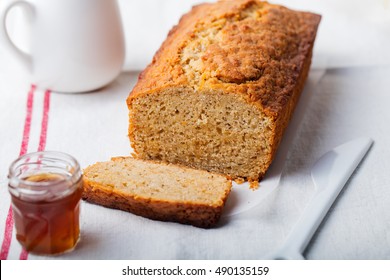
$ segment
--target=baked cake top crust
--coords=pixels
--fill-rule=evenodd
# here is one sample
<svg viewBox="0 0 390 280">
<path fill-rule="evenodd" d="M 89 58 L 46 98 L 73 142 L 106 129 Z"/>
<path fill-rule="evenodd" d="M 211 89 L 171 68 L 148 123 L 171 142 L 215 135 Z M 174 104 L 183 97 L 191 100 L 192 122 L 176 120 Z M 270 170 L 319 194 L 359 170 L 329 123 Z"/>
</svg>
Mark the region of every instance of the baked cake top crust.
<svg viewBox="0 0 390 280">
<path fill-rule="evenodd" d="M 207 3 L 196 6 L 187 14 L 182 17 L 179 24 L 170 31 L 166 40 L 154 57 L 152 62 L 141 74 L 138 82 L 127 99 L 129 108 L 133 99 L 138 96 L 159 91 L 169 87 L 191 87 L 200 92 L 204 90 L 213 90 L 240 95 L 248 101 L 260 106 L 267 115 L 277 117 L 282 110 L 292 94 L 303 66 L 305 57 L 309 55 L 321 17 L 315 14 L 290 10 L 284 7 L 254 0 L 222 0 L 216 3 Z"/>
</svg>

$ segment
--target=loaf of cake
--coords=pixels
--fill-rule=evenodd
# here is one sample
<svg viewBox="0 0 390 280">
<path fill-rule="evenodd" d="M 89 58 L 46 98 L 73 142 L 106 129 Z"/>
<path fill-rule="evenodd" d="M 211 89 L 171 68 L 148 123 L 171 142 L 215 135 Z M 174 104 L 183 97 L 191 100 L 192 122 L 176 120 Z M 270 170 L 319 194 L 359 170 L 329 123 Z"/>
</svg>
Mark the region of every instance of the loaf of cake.
<svg viewBox="0 0 390 280">
<path fill-rule="evenodd" d="M 295 11 L 284 7 L 254 0 L 225 0 L 196 6 L 190 12 L 182 17 L 178 25 L 174 27 L 154 57 L 152 62 L 141 74 L 138 81 L 127 100 L 129 111 L 129 137 L 136 156 L 142 159 L 160 160 L 224 174 L 233 179 L 245 179 L 256 182 L 263 177 L 274 157 L 284 131 L 291 117 L 307 77 L 311 61 L 313 46 L 321 16 L 312 13 Z"/>
<path fill-rule="evenodd" d="M 220 175 L 201 170 L 196 170 L 171 164 L 145 161 L 127 157 L 114 158 L 110 161 L 97 163 L 86 168 L 83 175 L 84 184 L 83 199 L 93 203 L 112 208 L 124 210 L 151 219 L 189 224 L 199 227 L 207 228 L 215 226 L 221 215 L 226 200 L 231 190 L 231 181 Z"/>
</svg>

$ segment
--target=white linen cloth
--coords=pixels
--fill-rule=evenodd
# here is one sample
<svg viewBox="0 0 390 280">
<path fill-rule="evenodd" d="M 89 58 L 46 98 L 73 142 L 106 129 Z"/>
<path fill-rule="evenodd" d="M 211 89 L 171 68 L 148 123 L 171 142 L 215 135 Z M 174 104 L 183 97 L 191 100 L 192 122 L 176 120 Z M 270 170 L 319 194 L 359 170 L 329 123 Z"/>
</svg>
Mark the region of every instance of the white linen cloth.
<svg viewBox="0 0 390 280">
<path fill-rule="evenodd" d="M 309 246 L 305 256 L 310 259 L 390 259 L 390 160 L 390 125 L 390 93 L 390 47 L 389 6 L 388 1 L 300 1 L 277 1 L 292 7 L 315 11 L 323 15 L 323 19 L 316 44 L 314 68 L 329 67 L 313 92 L 302 123 L 290 148 L 280 183 L 276 190 L 252 210 L 223 220 L 217 228 L 206 230 L 184 225 L 149 220 L 135 215 L 82 202 L 81 231 L 81 241 L 73 252 L 55 257 L 45 257 L 28 254 L 30 259 L 260 259 L 282 243 L 314 193 L 314 186 L 310 177 L 310 168 L 321 155 L 335 146 L 359 136 L 369 136 L 376 141 L 365 159 L 351 178 Z M 56 150 L 66 152 L 77 158 L 83 167 L 98 161 L 109 160 L 111 156 L 128 155 L 131 151 L 127 135 L 128 116 L 125 100 L 136 81 L 139 72 L 135 71 L 144 67 L 166 35 L 167 30 L 193 1 L 168 1 L 160 6 L 155 6 L 158 0 L 120 2 L 123 15 L 130 14 L 124 20 L 126 26 L 131 24 L 129 17 L 137 27 L 126 29 L 127 39 L 138 45 L 129 48 L 126 69 L 133 70 L 124 73 L 108 87 L 96 92 L 84 94 L 67 94 L 51 93 L 45 150 Z M 27 74 L 0 44 L 0 242 L 2 242 L 10 200 L 7 188 L 8 165 L 18 156 L 23 134 L 27 93 L 31 87 Z M 38 89 L 34 97 L 28 152 L 36 151 L 40 140 L 44 89 Z M 21 251 L 13 233 L 8 259 L 18 259 Z M 158 7 L 152 14 L 144 14 L 148 7 Z M 144 33 L 152 24 L 157 30 Z M 138 24 L 143 16 L 146 25 Z"/>
</svg>

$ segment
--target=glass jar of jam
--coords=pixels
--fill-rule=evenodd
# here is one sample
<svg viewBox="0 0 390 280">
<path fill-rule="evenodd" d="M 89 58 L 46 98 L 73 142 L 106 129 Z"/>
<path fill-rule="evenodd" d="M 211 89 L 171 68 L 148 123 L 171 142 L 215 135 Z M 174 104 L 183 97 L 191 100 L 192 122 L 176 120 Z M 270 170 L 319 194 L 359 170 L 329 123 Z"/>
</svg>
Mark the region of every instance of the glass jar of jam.
<svg viewBox="0 0 390 280">
<path fill-rule="evenodd" d="M 9 191 L 11 196 L 16 233 L 16 238 L 29 253 L 49 255 L 63 253 L 72 250 L 76 245 L 79 239 L 80 232 L 79 225 L 80 203 L 82 192 L 82 174 L 78 162 L 71 156 L 63 153 L 46 151 L 27 154 L 19 158 L 12 163 L 9 170 Z"/>
</svg>

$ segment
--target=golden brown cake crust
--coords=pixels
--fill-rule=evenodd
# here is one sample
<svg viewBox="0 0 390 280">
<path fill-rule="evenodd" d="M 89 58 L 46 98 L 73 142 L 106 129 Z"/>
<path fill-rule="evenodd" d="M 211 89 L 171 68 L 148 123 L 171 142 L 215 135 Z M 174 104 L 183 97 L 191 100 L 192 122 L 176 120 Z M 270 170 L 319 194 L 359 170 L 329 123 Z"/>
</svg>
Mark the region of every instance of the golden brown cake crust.
<svg viewBox="0 0 390 280">
<path fill-rule="evenodd" d="M 215 3 L 206 3 L 194 7 L 191 12 L 183 16 L 178 25 L 173 28 L 151 63 L 140 76 L 137 84 L 128 98 L 128 104 L 130 108 L 132 99 L 140 95 L 156 92 L 160 89 L 176 86 L 200 88 L 220 89 L 225 92 L 242 95 L 250 102 L 254 102 L 266 113 L 276 119 L 284 109 L 293 93 L 304 67 L 305 60 L 310 53 L 321 16 L 312 13 L 292 11 L 284 7 L 254 0 L 226 0 Z"/>
</svg>

